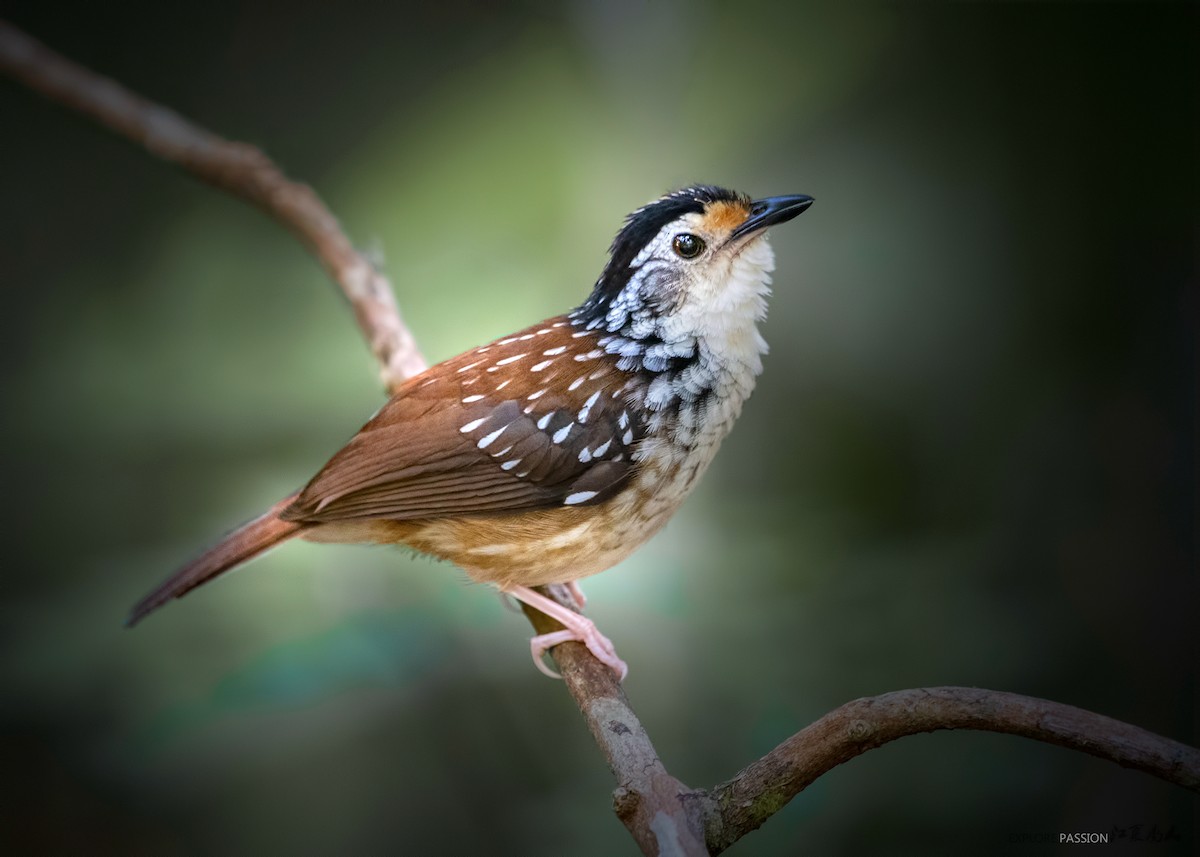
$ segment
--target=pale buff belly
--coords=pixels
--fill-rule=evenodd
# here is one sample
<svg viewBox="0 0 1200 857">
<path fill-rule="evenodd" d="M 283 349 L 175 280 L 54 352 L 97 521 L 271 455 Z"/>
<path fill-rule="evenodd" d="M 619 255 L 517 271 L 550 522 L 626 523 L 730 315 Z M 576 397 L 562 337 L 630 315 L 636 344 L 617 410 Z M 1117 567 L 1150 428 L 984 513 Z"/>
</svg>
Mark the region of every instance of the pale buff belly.
<svg viewBox="0 0 1200 857">
<path fill-rule="evenodd" d="M 319 524 L 301 534 L 306 540 L 323 542 L 400 544 L 458 565 L 474 580 L 504 585 L 533 586 L 577 580 L 606 570 L 623 560 L 661 529 L 675 512 L 712 456 L 688 456 L 681 464 L 655 466 L 650 462 L 620 494 L 601 504 L 585 507 L 565 507 L 509 514 L 407 521 L 371 520 Z"/>
</svg>

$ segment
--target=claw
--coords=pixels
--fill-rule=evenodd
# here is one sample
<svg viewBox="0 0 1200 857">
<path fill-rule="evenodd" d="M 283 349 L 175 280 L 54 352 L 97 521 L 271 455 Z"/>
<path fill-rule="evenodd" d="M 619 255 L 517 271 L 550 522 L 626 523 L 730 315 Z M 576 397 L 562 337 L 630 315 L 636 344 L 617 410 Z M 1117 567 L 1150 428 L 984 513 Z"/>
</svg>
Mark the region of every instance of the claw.
<svg viewBox="0 0 1200 857">
<path fill-rule="evenodd" d="M 544 656 L 548 650 L 561 643 L 576 640 L 570 631 L 563 630 L 535 636 L 530 641 L 531 651 L 535 665 L 544 674 L 552 678 L 561 679 L 562 675 L 556 672 L 545 663 Z"/>
</svg>

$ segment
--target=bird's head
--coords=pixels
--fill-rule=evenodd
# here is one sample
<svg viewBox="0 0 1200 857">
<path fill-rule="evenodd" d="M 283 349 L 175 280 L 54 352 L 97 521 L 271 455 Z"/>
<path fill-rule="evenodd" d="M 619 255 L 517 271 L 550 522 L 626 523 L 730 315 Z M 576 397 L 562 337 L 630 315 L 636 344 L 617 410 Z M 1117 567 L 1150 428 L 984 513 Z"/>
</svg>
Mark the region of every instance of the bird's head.
<svg viewBox="0 0 1200 857">
<path fill-rule="evenodd" d="M 740 193 L 713 186 L 695 185 L 665 195 L 630 214 L 610 247 L 610 258 L 589 299 L 573 314 L 574 323 L 592 330 L 603 330 L 631 341 L 684 344 L 733 327 L 751 326 L 763 317 L 774 260 L 770 246 L 765 239 L 767 228 L 795 217 L 810 206 L 813 198 L 804 195 L 778 196 L 755 201 Z"/>
</svg>

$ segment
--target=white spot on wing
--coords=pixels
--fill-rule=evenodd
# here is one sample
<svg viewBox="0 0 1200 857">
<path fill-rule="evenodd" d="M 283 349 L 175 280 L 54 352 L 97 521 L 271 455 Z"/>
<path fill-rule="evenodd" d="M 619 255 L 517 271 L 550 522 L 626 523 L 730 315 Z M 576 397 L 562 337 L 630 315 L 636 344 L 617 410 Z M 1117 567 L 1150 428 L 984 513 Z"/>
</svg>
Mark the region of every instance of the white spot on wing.
<svg viewBox="0 0 1200 857">
<path fill-rule="evenodd" d="M 585 502 L 596 496 L 598 492 L 594 491 L 582 491 L 568 495 L 563 503 L 566 505 L 573 505 Z"/>
<path fill-rule="evenodd" d="M 510 364 L 528 355 L 526 353 L 522 353 L 520 354 L 501 359 L 496 362 L 497 367 Z"/>
<path fill-rule="evenodd" d="M 568 390 L 572 391 L 578 388 L 587 379 L 581 376 L 575 380 L 569 385 Z"/>
<path fill-rule="evenodd" d="M 611 438 L 595 448 L 593 456 L 598 458 L 604 455 L 607 451 L 611 443 Z"/>
<path fill-rule="evenodd" d="M 553 443 L 558 444 L 563 442 L 569 434 L 571 428 L 573 427 L 574 423 L 570 423 L 555 432 L 552 438 Z"/>
<path fill-rule="evenodd" d="M 467 423 L 460 428 L 460 432 L 465 433 L 473 431 L 481 425 L 487 420 L 487 416 L 483 418 L 477 419 Z"/>
<path fill-rule="evenodd" d="M 592 454 L 590 450 L 586 447 L 579 452 L 578 460 L 582 463 L 586 463 L 590 462 L 592 458 Z"/>
<path fill-rule="evenodd" d="M 587 400 L 583 408 L 578 413 L 577 419 L 581 424 L 586 422 L 592 408 L 599 397 L 601 391 L 595 391 Z"/>
<path fill-rule="evenodd" d="M 507 461 L 501 464 L 501 468 L 506 471 L 510 470 L 514 468 L 519 465 L 522 459 L 515 459 L 513 460 Z"/>
<path fill-rule="evenodd" d="M 545 430 L 549 423 L 553 415 L 553 412 L 548 413 L 538 420 L 536 425 L 539 430 Z"/>
<path fill-rule="evenodd" d="M 538 372 L 542 371 L 553 363 L 553 360 L 545 360 L 533 365 L 531 368 L 531 371 Z"/>
<path fill-rule="evenodd" d="M 463 400 L 462 398 L 462 403 L 466 404 L 478 401 L 483 399 L 485 397 L 482 395 L 473 395 L 465 397 Z"/>
<path fill-rule="evenodd" d="M 479 360 L 464 366 L 458 369 L 456 373 L 461 373 L 467 371 L 485 361 Z"/>
<path fill-rule="evenodd" d="M 548 349 L 542 352 L 544 356 L 555 356 L 564 353 L 566 350 L 566 346 L 559 346 L 559 347 Z"/>
<path fill-rule="evenodd" d="M 478 448 L 483 449 L 490 445 L 494 441 L 504 432 L 508 426 L 507 424 L 480 439 L 477 444 Z"/>
</svg>

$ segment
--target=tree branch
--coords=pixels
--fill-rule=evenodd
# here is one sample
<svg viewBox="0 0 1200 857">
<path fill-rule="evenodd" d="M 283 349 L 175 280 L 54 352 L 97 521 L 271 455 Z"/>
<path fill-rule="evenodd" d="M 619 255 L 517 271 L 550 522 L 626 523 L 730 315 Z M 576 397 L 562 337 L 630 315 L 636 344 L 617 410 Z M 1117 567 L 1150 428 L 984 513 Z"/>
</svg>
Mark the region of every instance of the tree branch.
<svg viewBox="0 0 1200 857">
<path fill-rule="evenodd" d="M 1083 752 L 1142 771 L 1194 791 L 1200 791 L 1200 751 L 1128 724 L 1068 705 L 1010 693 L 972 688 L 944 687 L 900 691 L 848 702 L 791 737 L 711 792 L 712 804 L 705 818 L 707 842 L 715 855 L 757 827 L 821 775 L 862 753 L 905 736 L 947 729 L 969 729 L 1013 734 Z"/>
<path fill-rule="evenodd" d="M 704 844 L 703 815 L 707 803 L 704 792 L 690 789 L 667 772 L 640 721 L 629 705 L 623 689 L 613 672 L 593 657 L 581 643 L 569 642 L 552 648 L 551 654 L 567 686 L 618 783 L 613 800 L 613 809 L 646 855 L 705 855 L 709 853 Z M 561 625 L 523 603 L 522 609 L 538 634 L 559 630 Z M 563 586 L 554 585 L 538 589 L 566 607 L 576 608 Z"/>
<path fill-rule="evenodd" d="M 1127 724 L 1063 704 L 994 691 L 954 687 L 908 690 L 852 701 L 807 727 L 710 793 L 688 788 L 668 773 L 615 677 L 578 643 L 563 643 L 550 652 L 619 785 L 614 794 L 614 809 L 645 854 L 698 855 L 720 852 L 759 825 L 825 772 L 868 750 L 907 735 L 944 729 L 973 729 L 1008 733 L 1080 750 L 1200 792 L 1200 751 Z M 288 179 L 264 153 L 247 144 L 227 141 L 59 55 L 5 22 L 0 20 L 0 68 L 47 97 L 88 116 L 156 156 L 265 211 L 297 236 L 341 287 L 392 391 L 426 366 L 413 337 L 403 323 L 388 279 L 356 251 L 312 189 Z M 539 612 L 523 607 L 538 634 L 556 630 L 561 626 Z M 542 587 L 542 592 L 573 609 L 575 604 L 561 586 Z"/>
<path fill-rule="evenodd" d="M 307 185 L 291 181 L 262 151 L 246 143 L 228 141 L 192 123 L 167 108 L 136 95 L 109 78 L 103 77 L 64 57 L 0 19 L 0 68 L 41 94 L 91 118 L 121 136 L 139 144 L 156 157 L 179 166 L 200 179 L 260 208 L 296 235 L 341 288 L 353 308 L 357 322 L 382 368 L 382 379 L 392 392 L 405 379 L 424 370 L 425 364 L 414 339 L 402 321 L 389 280 L 355 249 L 327 208 Z"/>
</svg>

